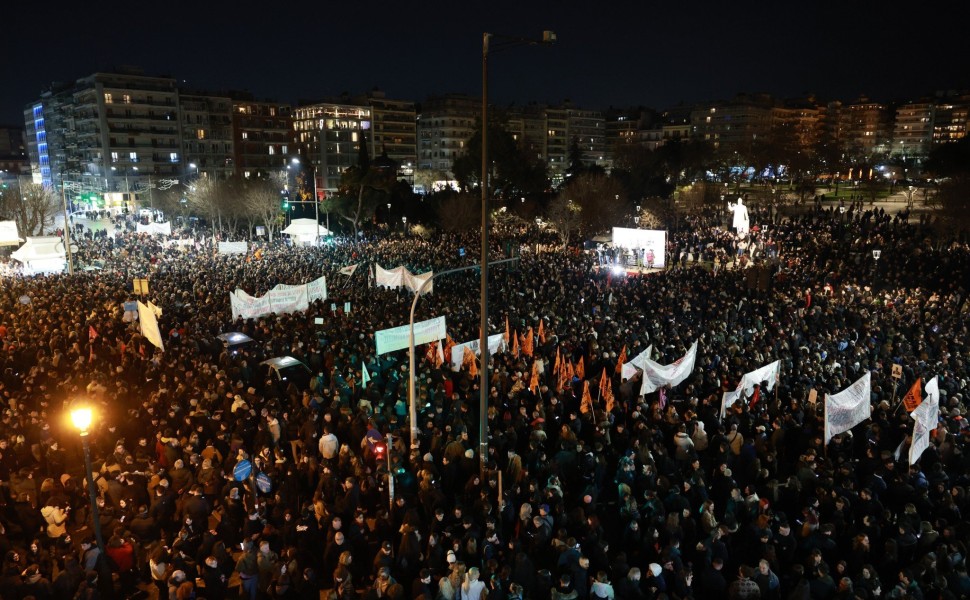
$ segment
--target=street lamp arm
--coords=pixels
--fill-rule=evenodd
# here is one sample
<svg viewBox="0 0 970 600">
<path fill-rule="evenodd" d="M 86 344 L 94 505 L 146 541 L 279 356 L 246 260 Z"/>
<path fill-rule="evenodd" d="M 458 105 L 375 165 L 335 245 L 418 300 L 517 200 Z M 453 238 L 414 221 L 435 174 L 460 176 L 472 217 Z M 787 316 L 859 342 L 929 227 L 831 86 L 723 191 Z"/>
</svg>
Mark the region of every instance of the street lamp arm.
<svg viewBox="0 0 970 600">
<path fill-rule="evenodd" d="M 418 428 L 416 414 L 415 387 L 415 350 L 414 327 L 414 318 L 418 300 L 426 290 L 433 280 L 438 277 L 479 268 L 480 263 L 433 273 L 431 277 L 422 282 L 415 294 L 410 311 L 409 324 L 409 416 L 411 423 L 411 445 L 413 446 L 417 441 Z M 492 262 L 493 266 L 519 260 L 519 256 Z"/>
<path fill-rule="evenodd" d="M 546 45 L 556 43 L 557 37 L 553 31 L 543 31 L 542 38 L 538 39 L 521 36 L 512 36 L 485 32 L 483 35 L 483 52 L 487 54 L 501 51 L 510 48 L 523 45 Z M 493 44 L 491 40 L 496 40 Z"/>
</svg>

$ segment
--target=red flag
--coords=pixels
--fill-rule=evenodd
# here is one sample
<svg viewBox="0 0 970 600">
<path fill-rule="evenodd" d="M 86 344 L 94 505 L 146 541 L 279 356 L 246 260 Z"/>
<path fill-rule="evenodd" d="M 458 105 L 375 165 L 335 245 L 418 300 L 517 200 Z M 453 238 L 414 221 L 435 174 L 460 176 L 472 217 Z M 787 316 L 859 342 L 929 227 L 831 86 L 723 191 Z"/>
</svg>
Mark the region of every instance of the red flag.
<svg viewBox="0 0 970 600">
<path fill-rule="evenodd" d="M 99 335 L 96 331 L 92 324 L 90 327 L 89 325 L 89 341 L 94 341 Z"/>
<path fill-rule="evenodd" d="M 426 361 L 433 364 L 437 353 L 437 349 L 438 341 L 429 343 L 427 348 L 425 357 Z"/>
<path fill-rule="evenodd" d="M 622 366 L 626 361 L 627 356 L 626 351 L 626 346 L 625 344 L 619 356 L 615 371 L 619 375 L 622 371 Z"/>
<path fill-rule="evenodd" d="M 584 385 L 581 403 L 580 408 L 581 413 L 585 414 L 590 412 L 593 410 L 593 406 L 592 401 L 589 390 L 589 380 L 584 381 Z"/>
<path fill-rule="evenodd" d="M 902 401 L 907 412 L 911 412 L 919 406 L 922 402 L 921 391 L 921 378 L 917 378 L 917 380 L 904 397 Z"/>
</svg>

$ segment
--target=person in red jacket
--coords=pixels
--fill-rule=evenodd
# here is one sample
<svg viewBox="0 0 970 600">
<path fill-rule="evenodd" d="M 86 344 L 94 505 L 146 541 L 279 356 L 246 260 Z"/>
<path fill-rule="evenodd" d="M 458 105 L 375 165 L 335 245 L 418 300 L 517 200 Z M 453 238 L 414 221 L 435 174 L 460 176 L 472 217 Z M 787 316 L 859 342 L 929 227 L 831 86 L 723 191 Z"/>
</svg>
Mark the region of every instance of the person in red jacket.
<svg viewBox="0 0 970 600">
<path fill-rule="evenodd" d="M 123 589 L 132 589 L 136 582 L 134 569 L 135 561 L 135 551 L 131 541 L 118 535 L 114 535 L 110 539 L 107 544 L 106 554 L 109 559 L 109 563 L 113 571 L 119 574 L 119 579 Z"/>
</svg>

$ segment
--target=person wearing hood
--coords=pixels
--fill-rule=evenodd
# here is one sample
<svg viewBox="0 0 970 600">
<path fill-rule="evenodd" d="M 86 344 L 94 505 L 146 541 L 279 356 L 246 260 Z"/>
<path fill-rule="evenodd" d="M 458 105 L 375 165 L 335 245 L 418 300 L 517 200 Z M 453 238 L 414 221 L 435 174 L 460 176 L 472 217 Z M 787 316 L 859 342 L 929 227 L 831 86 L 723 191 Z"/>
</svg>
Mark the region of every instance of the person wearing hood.
<svg viewBox="0 0 970 600">
<path fill-rule="evenodd" d="M 47 523 L 47 535 L 50 540 L 56 540 L 67 533 L 66 523 L 70 508 L 64 508 L 51 504 L 41 508 L 41 514 Z"/>
</svg>

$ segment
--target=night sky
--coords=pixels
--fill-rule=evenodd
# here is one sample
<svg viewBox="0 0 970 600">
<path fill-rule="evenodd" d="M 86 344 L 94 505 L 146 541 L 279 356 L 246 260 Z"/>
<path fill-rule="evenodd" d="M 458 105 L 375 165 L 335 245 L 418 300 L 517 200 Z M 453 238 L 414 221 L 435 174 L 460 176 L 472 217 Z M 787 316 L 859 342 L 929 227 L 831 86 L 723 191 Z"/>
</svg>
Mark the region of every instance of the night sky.
<svg viewBox="0 0 970 600">
<path fill-rule="evenodd" d="M 453 92 L 481 94 L 481 32 L 540 38 L 543 29 L 555 30 L 560 41 L 552 47 L 516 47 L 491 55 L 490 97 L 496 103 L 563 102 L 586 108 L 643 106 L 662 109 L 684 102 L 729 99 L 742 92 L 765 92 L 781 97 L 800 97 L 812 92 L 820 99 L 854 100 L 862 94 L 879 101 L 915 99 L 942 89 L 970 89 L 970 70 L 966 69 L 965 19 L 937 7 L 920 16 L 917 3 L 895 12 L 889 4 L 872 2 L 770 3 L 738 2 L 554 2 L 529 0 L 481 2 L 428 0 L 390 3 L 319 0 L 312 2 L 182 2 L 66 3 L 58 0 L 29 9 L 25 2 L 4 8 L 0 95 L 0 123 L 22 125 L 22 109 L 53 81 L 68 81 L 119 65 L 136 65 L 149 75 L 170 75 L 192 88 L 216 91 L 230 89 L 249 90 L 258 97 L 293 102 L 381 88 L 389 97 L 420 101 L 429 95 Z"/>
</svg>

